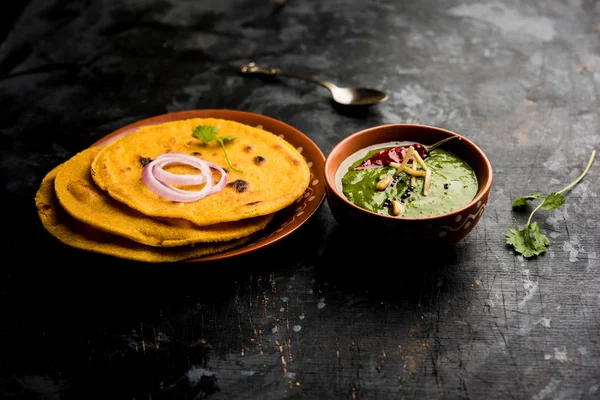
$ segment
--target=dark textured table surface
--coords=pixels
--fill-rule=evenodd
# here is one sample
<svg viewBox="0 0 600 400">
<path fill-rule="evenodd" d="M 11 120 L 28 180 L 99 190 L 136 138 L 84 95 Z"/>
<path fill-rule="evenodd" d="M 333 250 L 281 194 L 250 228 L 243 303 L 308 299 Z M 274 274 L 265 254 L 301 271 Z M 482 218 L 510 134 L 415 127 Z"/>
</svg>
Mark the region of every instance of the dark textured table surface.
<svg viewBox="0 0 600 400">
<path fill-rule="evenodd" d="M 0 388 L 4 398 L 45 399 L 282 399 L 286 398 L 439 399 L 596 399 L 600 397 L 600 164 L 597 159 L 585 179 L 568 193 L 566 204 L 555 210 L 539 210 L 534 218 L 551 240 L 547 253 L 529 260 L 514 253 L 504 242 L 508 227 L 523 227 L 528 214 L 512 210 L 511 199 L 535 192 L 547 193 L 564 188 L 582 172 L 593 150 L 600 148 L 600 2 L 580 0 L 521 1 L 426 0 L 312 1 L 287 0 L 155 1 L 127 0 L 32 0 L 4 24 L 5 37 L 0 48 L 0 111 L 3 235 Z M 413 254 L 400 239 L 394 256 L 352 244 L 356 238 L 339 229 L 325 201 L 310 221 L 284 240 L 248 255 L 214 263 L 149 265 L 93 255 L 62 246 L 42 228 L 32 200 L 43 176 L 52 168 L 114 130 L 138 120 L 173 111 L 216 108 L 249 111 L 282 120 L 307 134 L 327 155 L 336 142 L 355 131 L 385 123 L 410 122 L 437 126 L 462 133 L 487 153 L 495 171 L 489 205 L 477 227 L 449 251 Z M 391 95 L 385 103 L 366 109 L 345 109 L 333 105 L 324 87 L 286 78 L 267 80 L 239 75 L 238 66 L 249 61 L 280 67 L 343 84 L 385 88 Z"/>
</svg>

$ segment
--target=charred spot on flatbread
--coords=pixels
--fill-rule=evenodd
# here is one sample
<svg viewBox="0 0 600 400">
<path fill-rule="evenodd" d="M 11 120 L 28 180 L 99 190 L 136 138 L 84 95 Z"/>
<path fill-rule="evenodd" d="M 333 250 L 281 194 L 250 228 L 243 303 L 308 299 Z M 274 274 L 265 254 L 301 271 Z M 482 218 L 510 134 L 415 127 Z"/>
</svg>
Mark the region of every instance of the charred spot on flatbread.
<svg viewBox="0 0 600 400">
<path fill-rule="evenodd" d="M 248 188 L 248 183 L 245 181 L 241 179 L 237 179 L 237 180 L 227 183 L 226 187 L 230 187 L 235 188 L 235 189 L 238 193 L 242 193 L 246 191 Z"/>
</svg>

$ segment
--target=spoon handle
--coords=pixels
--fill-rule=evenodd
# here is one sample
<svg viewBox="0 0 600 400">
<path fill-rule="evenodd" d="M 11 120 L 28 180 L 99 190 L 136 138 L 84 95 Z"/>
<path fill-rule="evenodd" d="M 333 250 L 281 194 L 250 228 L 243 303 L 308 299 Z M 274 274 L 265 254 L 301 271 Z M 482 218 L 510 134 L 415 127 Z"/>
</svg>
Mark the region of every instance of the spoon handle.
<svg viewBox="0 0 600 400">
<path fill-rule="evenodd" d="M 333 83 L 316 79 L 316 78 L 282 70 L 279 68 L 275 68 L 260 66 L 253 62 L 249 62 L 251 63 L 243 64 L 240 68 L 240 72 L 247 74 L 259 74 L 273 76 L 279 75 L 303 80 L 315 83 L 325 87 L 331 90 L 335 88 L 335 86 Z"/>
</svg>

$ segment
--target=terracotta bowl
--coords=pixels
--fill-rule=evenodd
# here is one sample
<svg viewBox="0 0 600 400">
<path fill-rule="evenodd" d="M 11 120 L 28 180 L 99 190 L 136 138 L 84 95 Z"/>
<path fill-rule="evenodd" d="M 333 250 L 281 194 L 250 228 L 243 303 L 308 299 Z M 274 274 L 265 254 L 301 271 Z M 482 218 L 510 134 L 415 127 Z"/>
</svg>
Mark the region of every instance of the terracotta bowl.
<svg viewBox="0 0 600 400">
<path fill-rule="evenodd" d="M 386 235 L 394 239 L 402 239 L 398 243 L 413 242 L 450 245 L 462 239 L 476 226 L 486 207 L 492 183 L 492 167 L 487 157 L 473 142 L 458 134 L 447 130 L 431 126 L 412 124 L 389 124 L 369 128 L 350 135 L 337 144 L 328 155 L 325 164 L 326 199 L 334 217 L 341 226 L 377 235 Z M 459 136 L 461 140 L 451 140 L 442 147 L 458 156 L 474 169 L 478 182 L 478 190 L 474 199 L 467 205 L 450 213 L 424 218 L 409 218 L 381 215 L 362 208 L 348 201 L 336 186 L 336 173 L 341 163 L 349 156 L 366 147 L 392 141 L 412 141 L 424 144 L 432 144 L 450 136 Z"/>
</svg>

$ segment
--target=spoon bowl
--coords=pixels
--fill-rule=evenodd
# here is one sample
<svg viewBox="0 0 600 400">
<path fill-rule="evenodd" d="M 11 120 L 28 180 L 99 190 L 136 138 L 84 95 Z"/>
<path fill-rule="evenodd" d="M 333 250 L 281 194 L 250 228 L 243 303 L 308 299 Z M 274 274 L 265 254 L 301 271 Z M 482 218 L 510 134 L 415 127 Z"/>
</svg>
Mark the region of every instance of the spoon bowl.
<svg viewBox="0 0 600 400">
<path fill-rule="evenodd" d="M 376 104 L 385 101 L 388 97 L 387 93 L 376 89 L 366 88 L 352 88 L 340 87 L 331 82 L 322 80 L 316 78 L 282 70 L 278 68 L 262 67 L 252 62 L 241 66 L 240 72 L 246 74 L 259 74 L 271 76 L 284 76 L 303 80 L 315 83 L 328 89 L 331 93 L 333 100 L 338 104 L 354 106 L 354 105 L 367 106 Z"/>
<path fill-rule="evenodd" d="M 345 88 L 334 86 L 336 87 L 329 87 L 332 94 L 333 100 L 342 105 L 371 105 L 383 102 L 389 97 L 386 93 L 375 89 L 365 88 Z"/>
</svg>

